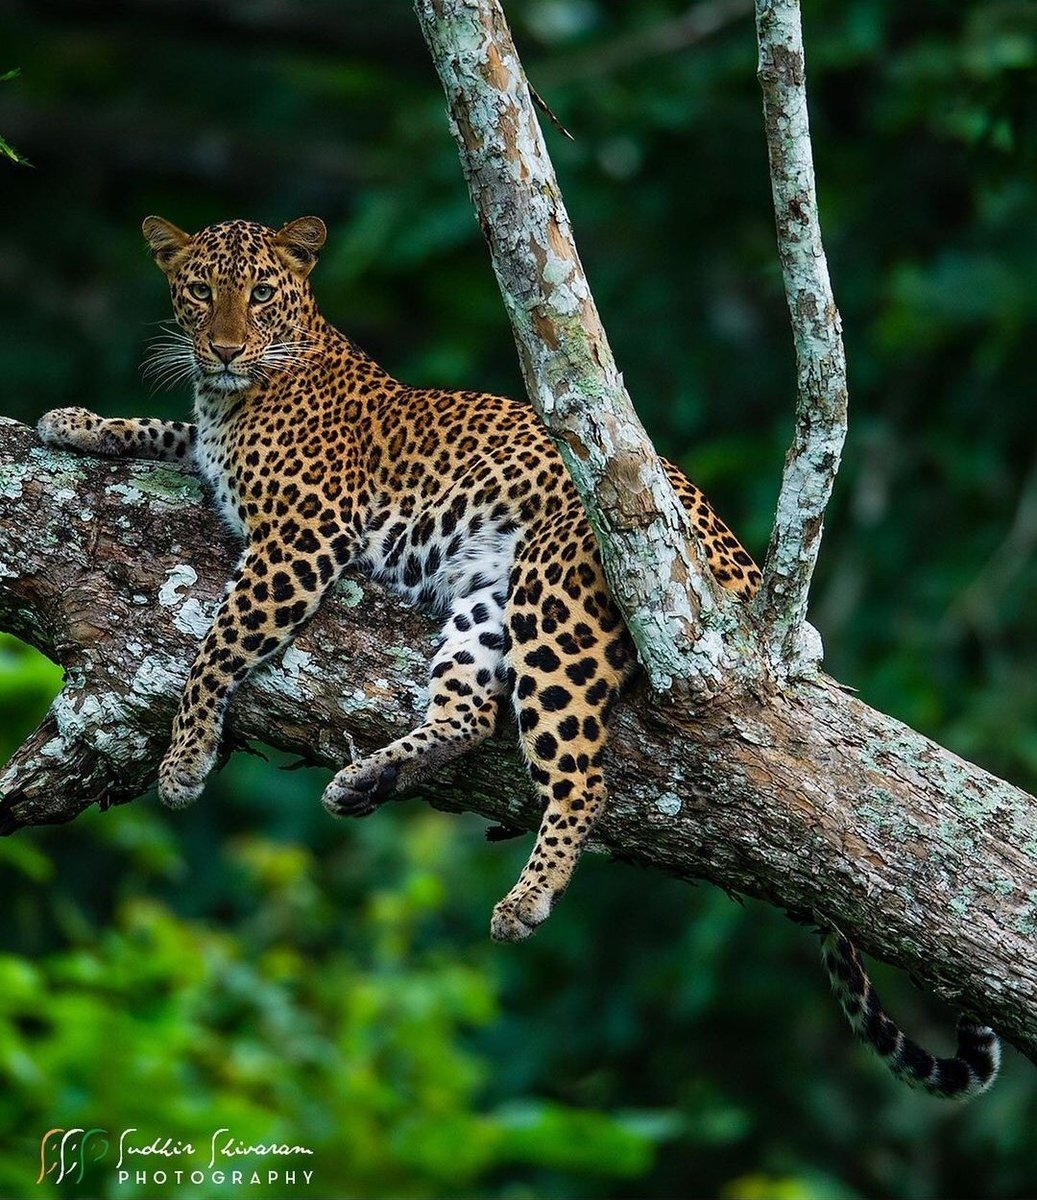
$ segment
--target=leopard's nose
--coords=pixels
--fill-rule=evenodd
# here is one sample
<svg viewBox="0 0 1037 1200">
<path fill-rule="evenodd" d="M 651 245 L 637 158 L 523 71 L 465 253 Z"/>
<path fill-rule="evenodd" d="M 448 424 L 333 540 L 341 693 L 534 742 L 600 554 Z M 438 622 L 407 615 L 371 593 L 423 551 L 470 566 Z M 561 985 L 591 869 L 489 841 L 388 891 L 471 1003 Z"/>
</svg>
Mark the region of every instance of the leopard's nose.
<svg viewBox="0 0 1037 1200">
<path fill-rule="evenodd" d="M 238 345 L 230 345 L 216 342 L 210 340 L 210 346 L 214 354 L 227 366 L 245 350 L 244 344 Z"/>
</svg>

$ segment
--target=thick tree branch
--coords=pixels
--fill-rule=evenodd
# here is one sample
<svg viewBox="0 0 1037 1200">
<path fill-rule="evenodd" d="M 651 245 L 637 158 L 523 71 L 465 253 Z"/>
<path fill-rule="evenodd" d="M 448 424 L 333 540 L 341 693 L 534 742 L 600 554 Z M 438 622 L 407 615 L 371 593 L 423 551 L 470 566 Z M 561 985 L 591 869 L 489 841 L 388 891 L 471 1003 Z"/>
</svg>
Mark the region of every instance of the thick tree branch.
<svg viewBox="0 0 1037 1200">
<path fill-rule="evenodd" d="M 691 716 L 674 703 L 650 706 L 633 698 L 616 717 L 609 764 L 613 808 L 598 827 L 598 844 L 625 859 L 688 879 L 706 878 L 734 891 L 761 897 L 807 920 L 840 927 L 864 947 L 911 970 L 927 987 L 982 1017 L 1037 1059 L 1037 963 L 1032 952 L 1037 923 L 1037 852 L 1032 799 L 819 679 L 801 682 L 764 703 L 738 696 Z M 70 820 L 91 803 L 122 802 L 146 791 L 154 775 L 194 650 L 237 556 L 192 477 L 157 464 L 108 462 L 45 451 L 27 427 L 0 420 L 0 625 L 57 658 L 66 669 L 66 686 L 43 725 L 0 775 L 0 829 Z M 237 743 L 255 737 L 334 767 L 348 759 L 350 736 L 363 748 L 384 743 L 415 724 L 421 712 L 434 625 L 365 579 L 350 576 L 285 655 L 245 684 L 230 708 L 228 736 Z M 506 731 L 426 790 L 434 803 L 533 829 L 540 817 Z M 553 919 L 594 920 L 578 878 Z"/>
<path fill-rule="evenodd" d="M 599 539 L 606 572 L 654 687 L 663 692 L 680 679 L 701 699 L 730 690 L 733 678 L 756 681 L 761 669 L 744 608 L 719 591 L 652 444 L 635 413 L 614 360 L 575 247 L 570 224 L 508 26 L 497 0 L 417 0 L 416 12 L 446 93 L 463 167 L 513 329 L 527 392 L 565 459 Z"/>
<path fill-rule="evenodd" d="M 765 126 L 782 273 L 792 323 L 797 365 L 797 393 L 795 437 L 786 459 L 774 527 L 764 566 L 764 578 L 756 603 L 762 634 L 775 669 L 790 674 L 809 672 L 820 655 L 820 646 L 805 624 L 809 588 L 820 545 L 824 513 L 830 498 L 846 432 L 847 384 L 840 320 L 833 296 L 820 232 L 809 130 L 799 0 L 755 0 L 759 54 L 758 76 L 763 92 Z"/>
</svg>

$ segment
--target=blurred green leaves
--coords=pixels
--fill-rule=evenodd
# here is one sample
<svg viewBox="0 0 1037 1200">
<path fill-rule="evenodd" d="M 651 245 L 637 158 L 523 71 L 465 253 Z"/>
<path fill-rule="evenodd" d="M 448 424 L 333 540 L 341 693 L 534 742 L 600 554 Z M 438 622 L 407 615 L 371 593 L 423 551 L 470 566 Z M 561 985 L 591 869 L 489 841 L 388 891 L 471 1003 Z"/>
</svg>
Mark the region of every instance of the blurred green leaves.
<svg viewBox="0 0 1037 1200">
<path fill-rule="evenodd" d="M 138 1129 L 147 1140 L 159 1135 L 206 1146 L 214 1129 L 227 1126 L 238 1139 L 309 1144 L 321 1194 L 376 1196 L 457 1194 L 505 1166 L 608 1177 L 637 1176 L 651 1166 L 657 1145 L 678 1133 L 679 1122 L 659 1114 L 597 1112 L 537 1098 L 487 1104 L 484 1086 L 492 1065 L 471 1043 L 471 1034 L 498 1017 L 498 985 L 482 964 L 467 965 L 420 941 L 421 926 L 443 907 L 447 889 L 443 857 L 429 852 L 451 835 L 451 821 L 435 814 L 419 814 L 404 830 L 398 885 L 377 890 L 352 946 L 302 952 L 290 934 L 298 915 L 323 903 L 316 859 L 300 846 L 241 836 L 228 856 L 250 879 L 254 908 L 264 916 L 235 929 L 177 916 L 167 903 L 141 895 L 121 901 L 103 926 L 31 962 L 11 954 L 0 956 L 0 1140 L 0 1193 L 29 1194 L 39 1168 L 38 1139 L 53 1125 Z M 117 1185 L 109 1162 L 97 1165 L 85 1185 L 96 1195 L 149 1195 L 147 1186 Z M 195 1195 L 187 1183 L 167 1194 Z M 234 1195 L 230 1184 L 206 1194 Z M 45 1182 L 40 1195 L 61 1194 Z"/>
<path fill-rule="evenodd" d="M 62 669 L 37 652 L 9 635 L 0 632 L 0 760 L 5 762 L 17 747 L 38 724 L 51 700 L 60 688 L 62 679 Z"/>
</svg>

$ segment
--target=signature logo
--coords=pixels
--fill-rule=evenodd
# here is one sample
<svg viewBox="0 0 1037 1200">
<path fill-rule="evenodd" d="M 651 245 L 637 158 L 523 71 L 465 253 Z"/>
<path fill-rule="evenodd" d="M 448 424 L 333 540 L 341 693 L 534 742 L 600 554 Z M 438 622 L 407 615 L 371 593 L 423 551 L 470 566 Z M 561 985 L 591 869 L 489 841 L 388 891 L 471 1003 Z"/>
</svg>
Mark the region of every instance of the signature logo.
<svg viewBox="0 0 1037 1200">
<path fill-rule="evenodd" d="M 43 1135 L 40 1146 L 40 1174 L 36 1182 L 40 1184 L 51 1175 L 55 1184 L 65 1181 L 82 1183 L 87 1163 L 103 1160 L 110 1148 L 110 1141 L 106 1129 L 76 1127 L 71 1129 L 53 1128 Z"/>
<path fill-rule="evenodd" d="M 56 1128 L 46 1131 L 40 1141 L 40 1173 L 36 1183 L 82 1183 L 88 1166 L 101 1161 L 114 1149 L 115 1167 L 120 1184 L 128 1181 L 132 1170 L 137 1183 L 165 1184 L 172 1174 L 178 1183 L 184 1175 L 194 1183 L 210 1182 L 222 1184 L 228 1174 L 232 1183 L 259 1183 L 263 1179 L 255 1167 L 246 1168 L 246 1160 L 260 1158 L 280 1159 L 314 1155 L 313 1149 L 299 1144 L 240 1140 L 226 1126 L 215 1130 L 201 1156 L 193 1143 L 166 1136 L 143 1139 L 135 1127 L 123 1129 L 114 1139 L 103 1127 Z M 266 1183 L 296 1182 L 296 1172 L 278 1169 L 266 1171 Z M 311 1183 L 313 1171 L 302 1171 L 303 1183 Z M 158 1160 L 153 1167 L 148 1160 Z"/>
</svg>

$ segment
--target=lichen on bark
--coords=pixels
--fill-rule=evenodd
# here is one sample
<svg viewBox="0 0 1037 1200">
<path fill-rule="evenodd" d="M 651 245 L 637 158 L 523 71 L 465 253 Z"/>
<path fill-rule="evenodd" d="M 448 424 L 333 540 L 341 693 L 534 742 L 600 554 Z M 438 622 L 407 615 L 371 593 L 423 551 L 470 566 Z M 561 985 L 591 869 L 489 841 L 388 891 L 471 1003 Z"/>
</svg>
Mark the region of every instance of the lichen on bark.
<svg viewBox="0 0 1037 1200">
<path fill-rule="evenodd" d="M 836 925 L 865 948 L 906 967 L 928 987 L 981 1016 L 1037 1058 L 1037 962 L 1032 954 L 1037 873 L 1032 799 L 819 679 L 792 685 L 762 700 L 746 694 L 693 710 L 673 699 L 649 706 L 643 693 L 632 695 L 613 720 L 607 764 L 611 807 L 596 829 L 597 845 L 621 857 L 687 879 L 707 878 L 732 891 L 755 895 L 822 926 Z M 155 464 L 105 461 L 45 451 L 25 426 L 0 422 L 0 475 L 19 475 L 17 495 L 5 497 L 0 533 L 0 626 L 44 650 L 66 668 L 66 688 L 39 729 L 0 773 L 0 833 L 73 818 L 90 805 L 111 806 L 149 792 L 198 640 L 192 617 L 212 610 L 239 554 L 188 476 L 182 488 L 149 488 Z M 246 681 L 229 709 L 226 750 L 256 738 L 328 767 L 345 763 L 353 741 L 362 749 L 385 744 L 419 722 L 436 627 L 368 580 L 349 576 L 284 655 Z M 433 803 L 532 830 L 540 821 L 508 729 L 422 790 Z M 552 920 L 567 920 L 565 901 Z"/>
<path fill-rule="evenodd" d="M 798 0 L 755 0 L 759 54 L 758 77 L 761 85 L 779 255 L 796 352 L 797 384 L 794 438 L 786 459 L 772 534 L 763 569 L 764 579 L 754 607 L 759 631 L 775 673 L 780 676 L 809 675 L 816 667 L 821 648 L 815 634 L 805 628 L 810 583 L 820 547 L 824 516 L 838 468 L 847 425 L 847 380 L 841 328 L 821 239 L 807 107 L 805 57 Z"/>
</svg>

